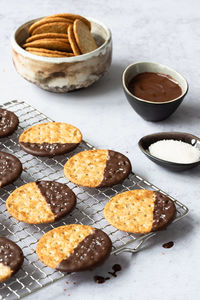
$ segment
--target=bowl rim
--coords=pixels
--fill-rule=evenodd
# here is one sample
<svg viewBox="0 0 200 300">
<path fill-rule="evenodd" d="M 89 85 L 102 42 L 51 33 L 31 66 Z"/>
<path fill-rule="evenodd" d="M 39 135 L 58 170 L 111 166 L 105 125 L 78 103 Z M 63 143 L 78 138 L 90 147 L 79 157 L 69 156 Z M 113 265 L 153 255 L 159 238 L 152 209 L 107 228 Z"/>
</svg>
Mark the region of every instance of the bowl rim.
<svg viewBox="0 0 200 300">
<path fill-rule="evenodd" d="M 90 17 L 86 17 L 88 20 L 93 22 L 101 26 L 106 31 L 107 37 L 105 41 L 101 46 L 94 50 L 85 54 L 80 55 L 71 57 L 60 57 L 54 58 L 56 57 L 51 57 L 39 56 L 31 53 L 25 50 L 17 43 L 16 39 L 16 35 L 19 30 L 24 26 L 34 21 L 40 20 L 41 19 L 45 17 L 38 17 L 40 18 L 33 19 L 26 22 L 21 25 L 14 30 L 11 36 L 11 45 L 13 50 L 25 57 L 35 60 L 44 62 L 55 63 L 63 63 L 68 62 L 70 63 L 75 62 L 84 61 L 91 57 L 96 55 L 112 41 L 112 34 L 110 29 L 105 25 L 101 22 L 95 19 Z"/>
<path fill-rule="evenodd" d="M 174 69 L 165 65 L 156 62 L 146 61 L 138 61 L 138 62 L 130 64 L 124 69 L 122 76 L 122 81 L 123 87 L 128 94 L 133 98 L 136 100 L 147 103 L 151 104 L 160 105 L 171 103 L 181 99 L 182 98 L 187 94 L 189 87 L 187 80 L 178 72 Z M 181 77 L 184 82 L 185 80 L 186 88 L 186 89 L 184 93 L 183 93 L 178 97 L 169 101 L 161 102 L 156 102 L 150 101 L 143 99 L 139 98 L 131 93 L 127 87 L 126 84 L 125 80 L 125 76 L 127 72 L 132 66 L 142 64 L 140 63 L 145 64 L 154 64 L 158 66 L 159 67 L 165 67 L 176 73 Z"/>
<path fill-rule="evenodd" d="M 200 164 L 200 160 L 196 162 L 188 163 L 179 163 L 165 160 L 157 157 L 151 154 L 148 150 L 143 148 L 142 144 L 142 140 L 146 138 L 147 137 L 155 135 L 164 134 L 184 134 L 188 135 L 192 137 L 200 142 L 200 138 L 192 134 L 186 132 L 172 131 L 167 131 L 165 132 L 158 132 L 146 135 L 139 139 L 141 140 L 138 141 L 138 145 L 140 149 L 144 154 L 150 158 L 152 158 L 157 161 L 161 163 L 166 165 L 181 166 L 187 166 L 198 165 Z"/>
</svg>

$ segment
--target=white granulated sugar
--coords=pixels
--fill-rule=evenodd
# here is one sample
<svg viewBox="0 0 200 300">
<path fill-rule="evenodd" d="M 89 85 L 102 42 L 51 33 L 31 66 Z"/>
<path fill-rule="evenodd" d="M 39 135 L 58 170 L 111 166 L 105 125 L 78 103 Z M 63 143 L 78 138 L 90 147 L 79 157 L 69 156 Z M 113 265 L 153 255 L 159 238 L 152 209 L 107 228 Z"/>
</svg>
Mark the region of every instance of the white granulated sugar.
<svg viewBox="0 0 200 300">
<path fill-rule="evenodd" d="M 200 160 L 200 150 L 189 144 L 181 141 L 175 140 L 162 140 L 154 143 L 149 146 L 149 150 L 150 154 L 158 158 L 168 161 L 178 163 L 183 163 L 187 164 L 196 162 Z"/>
</svg>

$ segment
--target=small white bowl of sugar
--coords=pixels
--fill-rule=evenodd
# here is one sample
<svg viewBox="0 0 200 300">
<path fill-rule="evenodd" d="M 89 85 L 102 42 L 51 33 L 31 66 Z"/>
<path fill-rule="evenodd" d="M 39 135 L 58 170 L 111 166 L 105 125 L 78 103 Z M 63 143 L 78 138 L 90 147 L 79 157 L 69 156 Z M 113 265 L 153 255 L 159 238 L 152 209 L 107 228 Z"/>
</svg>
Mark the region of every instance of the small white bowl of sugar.
<svg viewBox="0 0 200 300">
<path fill-rule="evenodd" d="M 192 134 L 180 132 L 161 132 L 145 136 L 140 140 L 138 144 L 143 153 L 150 159 L 156 163 L 163 166 L 176 171 L 182 171 L 198 166 L 200 163 L 200 139 Z"/>
</svg>

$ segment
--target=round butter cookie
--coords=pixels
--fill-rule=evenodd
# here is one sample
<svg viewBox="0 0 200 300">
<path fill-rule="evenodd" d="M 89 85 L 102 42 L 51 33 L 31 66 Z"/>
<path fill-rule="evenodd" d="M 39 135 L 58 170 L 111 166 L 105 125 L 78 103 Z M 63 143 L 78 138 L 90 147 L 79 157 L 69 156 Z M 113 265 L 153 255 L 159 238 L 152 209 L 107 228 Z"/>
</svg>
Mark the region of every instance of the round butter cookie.
<svg viewBox="0 0 200 300">
<path fill-rule="evenodd" d="M 0 282 L 3 282 L 7 280 L 13 275 L 17 272 L 23 263 L 24 258 L 23 253 L 20 247 L 16 244 L 10 240 L 6 238 L 1 236 L 0 239 Z"/>
<path fill-rule="evenodd" d="M 121 182 L 130 174 L 131 170 L 131 165 L 129 159 L 121 153 L 110 150 L 90 150 L 81 152 L 75 155 L 68 160 L 64 167 L 64 172 L 66 177 L 72 182 L 78 185 L 88 187 L 105 187 L 112 186 Z"/>
<path fill-rule="evenodd" d="M 12 112 L 5 109 L 0 108 L 0 138 L 3 137 L 9 136 L 10 135 L 17 129 L 19 122 L 18 117 Z"/>
<path fill-rule="evenodd" d="M 109 256 L 112 246 L 111 240 L 106 233 L 99 229 L 96 229 L 90 226 L 76 224 L 72 224 L 59 227 L 52 230 L 43 235 L 39 241 L 36 248 L 36 252 L 39 258 L 43 263 L 49 267 L 65 272 L 74 272 L 93 269 L 94 268 L 101 263 Z"/>
<path fill-rule="evenodd" d="M 132 233 L 142 233 L 142 234 L 163 229 L 164 228 L 173 221 L 176 213 L 176 208 L 173 201 L 168 197 L 160 192 L 140 189 L 142 190 L 137 190 L 127 191 L 117 195 L 110 199 L 110 200 L 106 205 L 104 209 L 104 215 L 106 219 L 111 225 L 120 230 Z"/>
<path fill-rule="evenodd" d="M 37 156 L 41 156 L 52 157 L 52 156 L 64 154 L 73 150 L 78 146 L 82 139 L 82 135 L 80 131 L 75 127 L 71 125 L 64 123 L 52 122 L 47 123 L 38 124 L 26 130 L 21 134 L 19 138 L 19 142 L 21 149 L 30 154 Z"/>
<path fill-rule="evenodd" d="M 22 165 L 18 158 L 15 157 L 15 156 L 5 152 L 1 152 L 0 150 L 0 188 L 9 184 L 16 180 L 20 175 L 22 171 Z"/>
<path fill-rule="evenodd" d="M 76 197 L 72 190 L 64 184 L 58 182 L 52 181 L 39 181 L 26 184 L 18 188 L 12 192 L 6 201 L 6 207 L 9 213 L 16 219 L 23 222 L 31 224 L 38 224 L 52 222 L 64 216 L 70 212 L 74 207 L 76 203 Z"/>
</svg>

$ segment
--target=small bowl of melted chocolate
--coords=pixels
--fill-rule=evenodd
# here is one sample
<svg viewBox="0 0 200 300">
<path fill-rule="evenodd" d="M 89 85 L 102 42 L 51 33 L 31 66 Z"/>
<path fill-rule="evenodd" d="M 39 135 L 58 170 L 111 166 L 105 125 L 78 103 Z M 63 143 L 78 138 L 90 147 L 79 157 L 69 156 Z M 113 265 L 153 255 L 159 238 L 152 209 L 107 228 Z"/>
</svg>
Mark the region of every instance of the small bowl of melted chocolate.
<svg viewBox="0 0 200 300">
<path fill-rule="evenodd" d="M 148 121 L 159 121 L 163 120 L 167 118 L 176 110 L 183 100 L 188 90 L 188 84 L 185 78 L 180 74 L 174 70 L 164 65 L 158 63 L 148 62 L 138 62 L 128 66 L 123 73 L 122 80 L 124 90 L 128 101 L 135 111 L 144 119 Z"/>
</svg>

